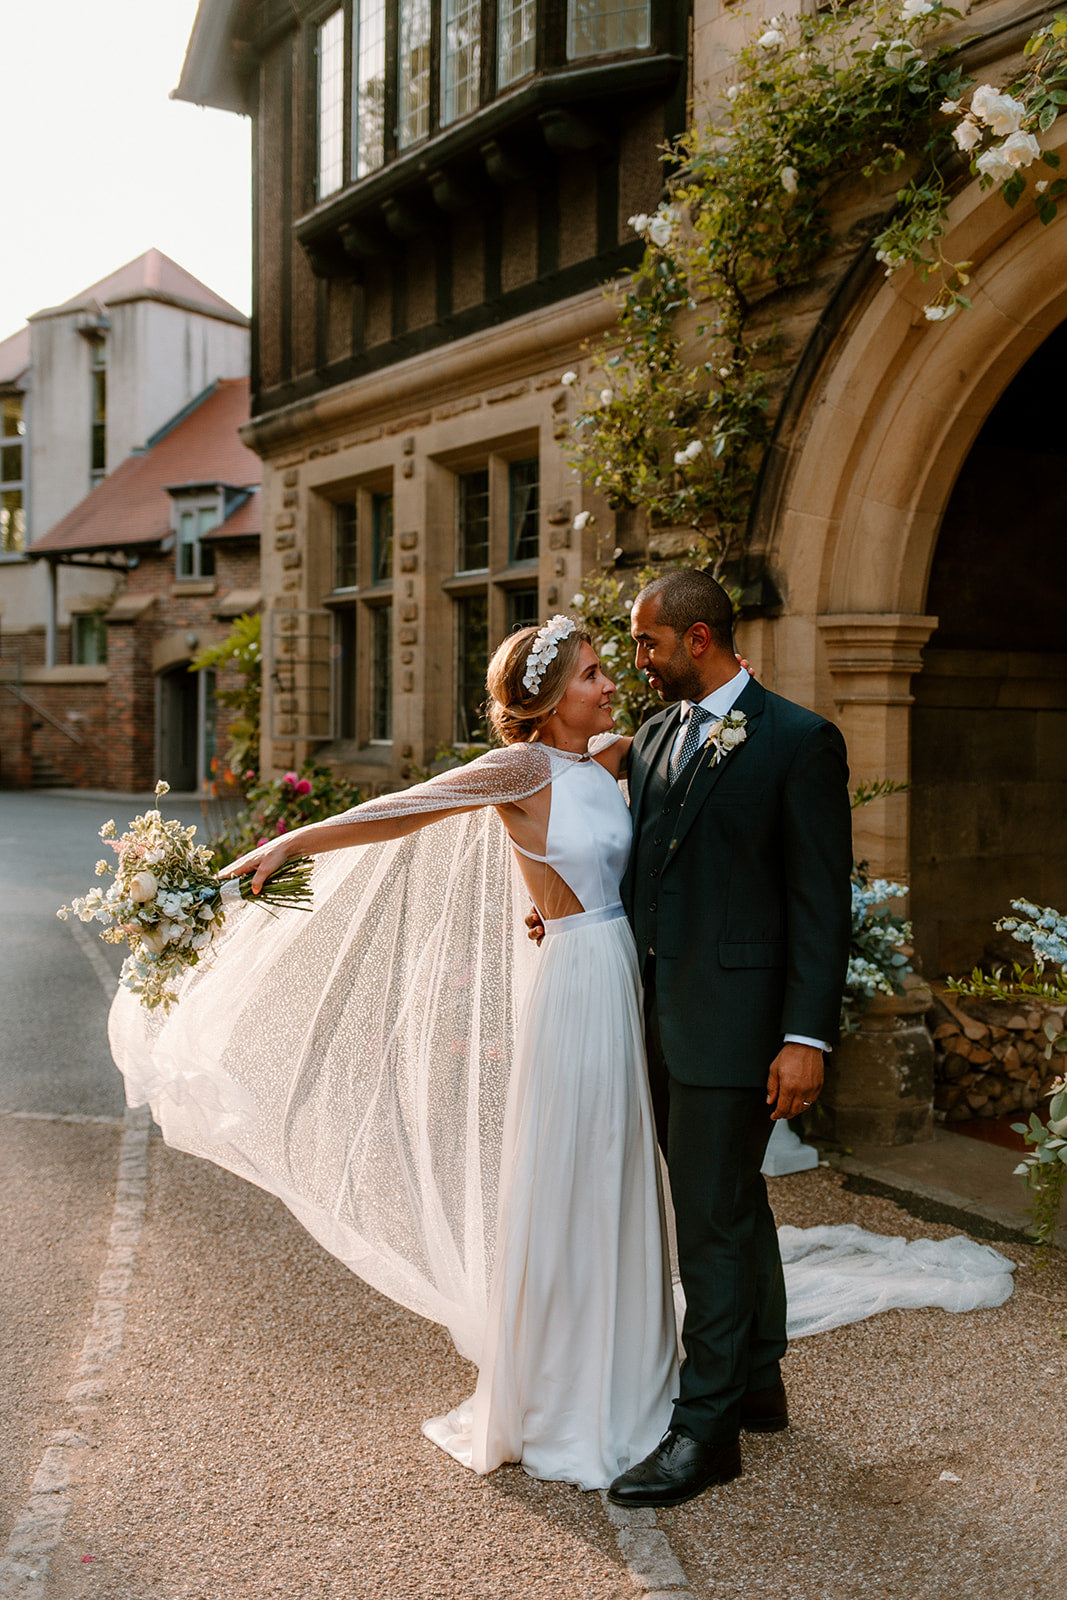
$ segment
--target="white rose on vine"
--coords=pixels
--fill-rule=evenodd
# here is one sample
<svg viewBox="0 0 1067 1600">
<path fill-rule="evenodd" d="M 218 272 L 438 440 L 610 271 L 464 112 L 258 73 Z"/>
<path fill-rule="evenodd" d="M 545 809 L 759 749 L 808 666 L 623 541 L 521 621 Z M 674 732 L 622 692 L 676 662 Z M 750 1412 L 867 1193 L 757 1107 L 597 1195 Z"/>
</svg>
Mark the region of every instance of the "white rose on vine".
<svg viewBox="0 0 1067 1600">
<path fill-rule="evenodd" d="M 999 136 L 1011 135 L 1020 128 L 1026 109 L 1024 103 L 1006 94 L 997 92 L 991 85 L 980 85 L 971 96 L 971 112 L 983 121 Z"/>
<path fill-rule="evenodd" d="M 945 305 L 930 304 L 924 308 L 924 317 L 931 322 L 937 322 L 946 320 L 956 313 L 958 308 L 955 302 Z"/>
<path fill-rule="evenodd" d="M 589 523 L 591 519 L 592 513 L 588 511 L 581 511 L 574 517 L 572 526 L 575 531 L 583 531 Z"/>
<path fill-rule="evenodd" d="M 741 91 L 739 85 L 733 84 L 728 87 L 726 91 L 726 98 L 732 103 L 737 99 Z"/>
<path fill-rule="evenodd" d="M 981 131 L 973 117 L 967 115 L 953 132 L 953 139 L 962 151 L 970 151 L 981 141 L 982 135 Z"/>
<path fill-rule="evenodd" d="M 994 146 L 981 153 L 977 158 L 976 166 L 979 173 L 992 179 L 996 182 L 1000 182 L 1012 176 L 1016 169 L 1013 163 L 1005 158 L 1003 146 Z"/>
<path fill-rule="evenodd" d="M 916 20 L 931 13 L 935 8 L 929 0 L 905 0 L 900 12 L 900 16 L 903 21 L 908 22 Z"/>
<path fill-rule="evenodd" d="M 796 194 L 798 189 L 798 170 L 792 166 L 787 166 L 782 168 L 779 175 L 782 187 L 788 194 Z"/>
<path fill-rule="evenodd" d="M 570 369 L 561 376 L 560 381 L 563 386 L 570 387 L 576 383 L 578 378 L 578 373 Z"/>
<path fill-rule="evenodd" d="M 759 48 L 769 52 L 777 49 L 786 43 L 785 34 L 777 27 L 770 27 L 762 34 L 757 41 Z"/>
<path fill-rule="evenodd" d="M 659 248 L 664 248 L 669 244 L 673 232 L 674 216 L 668 212 L 659 212 L 648 222 L 648 234 L 653 243 Z"/>
<path fill-rule="evenodd" d="M 902 70 L 919 57 L 920 52 L 916 49 L 905 39 L 899 38 L 890 41 L 885 50 L 885 61 L 887 66 L 894 70 Z"/>
<path fill-rule="evenodd" d="M 637 232 L 643 234 L 648 228 L 650 219 L 648 214 L 642 213 L 629 216 L 628 225 Z"/>
<path fill-rule="evenodd" d="M 1040 156 L 1040 147 L 1037 140 L 1033 134 L 1019 130 L 1008 136 L 1000 148 L 1004 159 L 1016 168 L 1027 167 Z"/>
</svg>

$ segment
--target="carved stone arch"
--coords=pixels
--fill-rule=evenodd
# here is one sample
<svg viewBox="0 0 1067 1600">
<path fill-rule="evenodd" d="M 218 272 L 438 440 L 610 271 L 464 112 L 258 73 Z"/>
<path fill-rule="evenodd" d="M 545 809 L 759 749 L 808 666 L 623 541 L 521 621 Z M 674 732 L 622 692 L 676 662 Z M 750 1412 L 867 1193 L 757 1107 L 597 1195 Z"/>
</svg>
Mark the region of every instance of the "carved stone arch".
<svg viewBox="0 0 1067 1600">
<path fill-rule="evenodd" d="M 931 290 L 908 273 L 844 283 L 837 333 L 827 342 L 826 319 L 815 337 L 828 347 L 820 359 L 800 364 L 806 383 L 789 394 L 753 518 L 753 533 L 785 597 L 785 614 L 751 641 L 763 676 L 792 697 L 836 715 L 848 739 L 854 776 L 909 778 L 911 679 L 936 620 L 925 615 L 926 593 L 941 521 L 958 475 L 994 403 L 1037 348 L 1067 316 L 1067 220 L 1041 225 L 1028 195 L 1011 211 L 996 191 L 981 191 L 975 182 L 952 202 L 944 243 L 947 259 L 972 261 L 971 310 L 931 325 L 922 312 Z M 904 875 L 908 869 L 908 803 L 900 796 L 857 813 L 858 850 L 880 871 Z M 1066 125 L 1045 138 L 1045 147 L 1067 154 Z"/>
</svg>

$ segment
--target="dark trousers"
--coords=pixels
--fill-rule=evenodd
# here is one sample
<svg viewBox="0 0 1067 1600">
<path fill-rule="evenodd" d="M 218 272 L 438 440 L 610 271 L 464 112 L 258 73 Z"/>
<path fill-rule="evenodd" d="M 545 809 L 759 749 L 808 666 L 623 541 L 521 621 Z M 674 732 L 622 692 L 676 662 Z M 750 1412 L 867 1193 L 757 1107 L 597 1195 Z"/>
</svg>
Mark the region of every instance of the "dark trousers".
<svg viewBox="0 0 1067 1600">
<path fill-rule="evenodd" d="M 727 1443 L 738 1437 L 740 1402 L 746 1391 L 768 1388 L 780 1379 L 779 1361 L 786 1351 L 785 1323 L 786 1297 L 776 1229 L 761 1168 L 772 1127 L 765 1089 L 693 1087 L 671 1077 L 661 1050 L 653 957 L 645 974 L 645 1022 L 650 1084 L 659 1142 L 666 1157 L 677 1230 L 680 1277 L 687 1301 L 681 1337 L 685 1354 L 672 1424 L 707 1443 Z M 709 1048 L 714 1048 L 714 1022 L 709 1018 Z"/>
</svg>

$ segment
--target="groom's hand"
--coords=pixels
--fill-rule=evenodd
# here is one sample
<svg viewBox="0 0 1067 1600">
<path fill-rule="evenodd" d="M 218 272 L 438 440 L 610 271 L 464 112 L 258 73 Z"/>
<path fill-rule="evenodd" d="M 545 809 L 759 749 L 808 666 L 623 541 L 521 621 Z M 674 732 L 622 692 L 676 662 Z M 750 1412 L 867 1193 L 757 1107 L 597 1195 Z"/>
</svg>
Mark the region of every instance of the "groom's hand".
<svg viewBox="0 0 1067 1600">
<path fill-rule="evenodd" d="M 768 1081 L 767 1102 L 772 1108 L 772 1120 L 788 1119 L 799 1115 L 817 1100 L 823 1084 L 824 1068 L 822 1051 L 813 1046 L 790 1042 L 784 1045 L 770 1066 Z"/>
</svg>

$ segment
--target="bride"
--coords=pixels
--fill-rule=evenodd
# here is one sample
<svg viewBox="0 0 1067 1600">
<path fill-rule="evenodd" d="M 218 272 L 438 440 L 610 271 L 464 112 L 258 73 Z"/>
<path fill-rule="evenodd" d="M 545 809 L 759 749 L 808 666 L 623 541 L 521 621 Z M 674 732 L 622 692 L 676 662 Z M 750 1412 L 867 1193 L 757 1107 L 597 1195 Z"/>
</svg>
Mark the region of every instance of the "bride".
<svg viewBox="0 0 1067 1600">
<path fill-rule="evenodd" d="M 658 1162 L 645 1066 L 635 944 L 618 895 L 631 844 L 630 816 L 619 785 L 630 740 L 611 735 L 613 686 L 574 618 L 559 616 L 509 636 L 488 666 L 491 723 L 502 744 L 466 766 L 295 831 L 240 858 L 223 876 L 252 875 L 253 891 L 291 857 L 345 852 L 315 866 L 315 913 L 285 912 L 271 925 L 242 903 L 229 912 L 217 959 L 184 980 L 179 1004 L 167 1020 L 144 1014 L 122 989 L 111 1014 L 112 1046 L 133 1103 L 148 1100 L 168 1142 L 212 1159 L 277 1194 L 328 1250 L 393 1299 L 446 1324 L 479 1373 L 473 1398 L 423 1427 L 432 1440 L 479 1474 L 515 1460 L 534 1476 L 601 1488 L 655 1447 L 669 1421 L 676 1377 L 676 1341 Z M 546 927 L 540 951 L 527 948 L 510 876 L 514 860 Z"/>
</svg>

